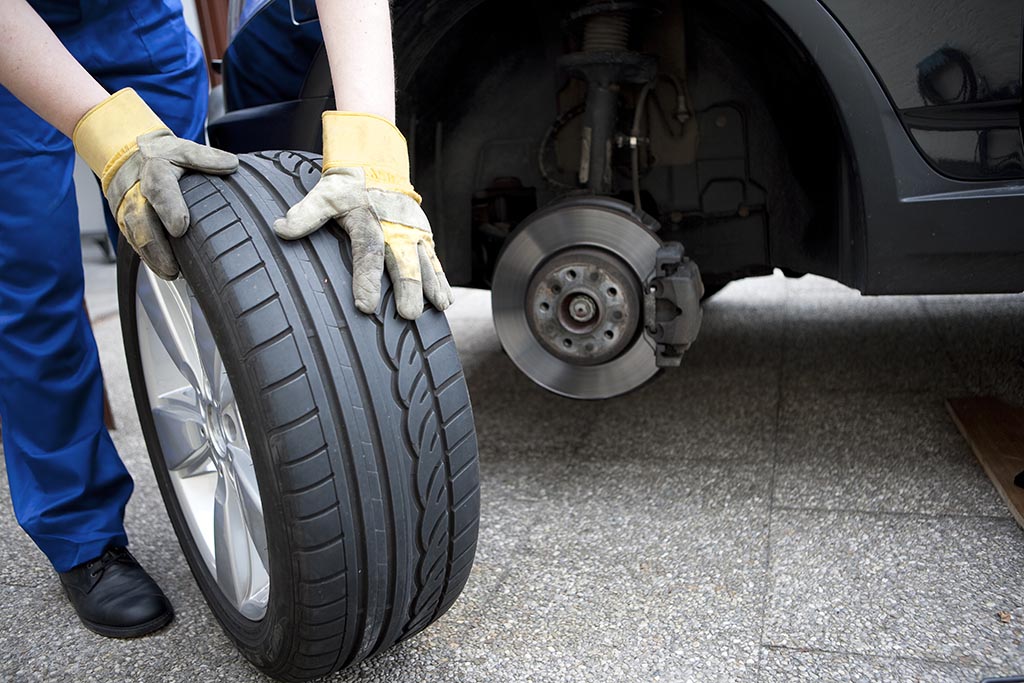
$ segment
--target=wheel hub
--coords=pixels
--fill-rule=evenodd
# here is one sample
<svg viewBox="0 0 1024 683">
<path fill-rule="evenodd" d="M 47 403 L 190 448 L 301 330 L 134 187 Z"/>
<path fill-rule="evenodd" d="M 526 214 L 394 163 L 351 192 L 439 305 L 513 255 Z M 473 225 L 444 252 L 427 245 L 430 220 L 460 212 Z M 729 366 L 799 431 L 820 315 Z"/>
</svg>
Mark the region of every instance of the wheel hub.
<svg viewBox="0 0 1024 683">
<path fill-rule="evenodd" d="M 209 438 L 215 460 L 230 462 L 232 458 L 231 446 L 236 446 L 240 436 L 237 422 L 229 410 L 224 410 L 214 401 L 199 399 L 204 405 L 205 423 L 201 430 Z"/>
<path fill-rule="evenodd" d="M 569 303 L 569 309 L 570 315 L 574 321 L 581 323 L 586 323 L 592 321 L 596 314 L 596 303 L 589 296 L 583 295 L 577 295 Z"/>
<path fill-rule="evenodd" d="M 534 335 L 550 353 L 568 362 L 584 365 L 599 364 L 614 358 L 628 345 L 635 335 L 640 317 L 638 283 L 628 266 L 615 256 L 598 249 L 585 247 L 562 252 L 541 265 L 530 284 L 527 295 L 527 316 Z"/>
</svg>

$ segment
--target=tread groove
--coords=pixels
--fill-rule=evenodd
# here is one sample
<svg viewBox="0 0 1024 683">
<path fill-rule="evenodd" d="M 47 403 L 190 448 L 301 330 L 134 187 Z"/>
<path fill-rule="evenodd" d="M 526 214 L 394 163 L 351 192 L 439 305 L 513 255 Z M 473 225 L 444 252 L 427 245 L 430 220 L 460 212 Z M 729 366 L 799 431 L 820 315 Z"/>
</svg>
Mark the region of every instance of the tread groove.
<svg viewBox="0 0 1024 683">
<path fill-rule="evenodd" d="M 271 438 L 282 434 L 286 432 L 290 429 L 306 421 L 310 418 L 319 414 L 319 408 L 315 407 L 299 416 L 290 420 L 284 424 L 273 427 L 267 431 L 267 436 Z"/>
<path fill-rule="evenodd" d="M 446 428 L 452 424 L 467 412 L 471 410 L 471 404 L 467 402 L 464 406 L 460 407 L 456 412 L 451 415 L 451 417 L 442 424 L 442 428 Z"/>
<path fill-rule="evenodd" d="M 293 337 L 293 327 L 289 327 L 266 340 L 255 345 L 244 353 L 243 360 L 247 360 L 286 338 Z"/>
<path fill-rule="evenodd" d="M 455 374 L 444 381 L 439 385 L 435 387 L 435 394 L 441 394 L 447 389 L 461 380 L 464 380 L 464 375 L 460 372 Z"/>
<path fill-rule="evenodd" d="M 269 384 L 262 387 L 261 392 L 265 395 L 272 393 L 276 390 L 308 374 L 305 365 L 298 369 L 281 378 L 274 381 Z M 293 460 L 288 464 L 295 464 Z"/>
<path fill-rule="evenodd" d="M 257 263 L 234 276 L 220 287 L 218 291 L 222 293 L 229 288 L 233 286 L 239 281 L 251 275 L 264 270 L 264 263 Z M 252 242 L 246 242 L 237 246 L 243 247 Z M 235 249 L 233 249 L 223 253 L 221 256 L 228 254 Z"/>
<path fill-rule="evenodd" d="M 284 495 L 293 497 L 301 495 L 320 486 L 333 479 L 333 473 L 325 476 L 309 484 L 285 491 Z"/>
<path fill-rule="evenodd" d="M 322 447 L 315 450 L 294 460 L 290 460 L 283 464 L 284 467 L 293 469 L 306 463 L 318 457 L 327 455 L 328 451 L 326 447 Z"/>
<path fill-rule="evenodd" d="M 329 513 L 337 511 L 340 506 L 337 502 L 326 508 L 310 513 L 303 515 L 296 515 L 296 521 L 305 522 L 320 517 L 325 516 Z"/>
<path fill-rule="evenodd" d="M 275 302 L 279 302 L 281 298 L 279 292 L 274 292 L 271 296 L 251 308 L 248 309 L 237 316 L 236 321 L 241 321 L 246 318 L 255 315 Z"/>
<path fill-rule="evenodd" d="M 464 494 L 453 506 L 453 510 L 457 510 L 462 507 L 469 498 L 479 493 L 479 487 L 477 484 Z"/>
</svg>

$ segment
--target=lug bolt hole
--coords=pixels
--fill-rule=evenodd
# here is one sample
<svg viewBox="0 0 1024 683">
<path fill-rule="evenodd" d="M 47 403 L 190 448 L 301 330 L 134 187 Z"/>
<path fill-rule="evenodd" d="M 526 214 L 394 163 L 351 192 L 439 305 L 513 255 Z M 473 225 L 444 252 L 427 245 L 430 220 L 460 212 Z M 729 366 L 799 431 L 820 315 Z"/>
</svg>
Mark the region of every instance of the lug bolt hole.
<svg viewBox="0 0 1024 683">
<path fill-rule="evenodd" d="M 540 305 L 540 310 L 544 312 L 546 312 L 550 309 L 550 305 L 546 302 L 542 302 Z"/>
<path fill-rule="evenodd" d="M 573 344 L 571 339 L 567 338 L 563 340 L 563 346 L 566 348 L 571 348 Z"/>
<path fill-rule="evenodd" d="M 614 333 L 612 330 L 609 330 L 605 331 L 604 335 L 606 339 L 611 340 L 614 338 Z"/>
<path fill-rule="evenodd" d="M 607 294 L 612 297 L 618 296 L 617 295 L 617 290 L 615 287 L 611 287 L 607 290 Z"/>
<path fill-rule="evenodd" d="M 568 272 L 567 270 L 567 275 L 568 279 L 572 280 L 576 279 L 578 273 L 574 270 L 569 270 Z"/>
</svg>

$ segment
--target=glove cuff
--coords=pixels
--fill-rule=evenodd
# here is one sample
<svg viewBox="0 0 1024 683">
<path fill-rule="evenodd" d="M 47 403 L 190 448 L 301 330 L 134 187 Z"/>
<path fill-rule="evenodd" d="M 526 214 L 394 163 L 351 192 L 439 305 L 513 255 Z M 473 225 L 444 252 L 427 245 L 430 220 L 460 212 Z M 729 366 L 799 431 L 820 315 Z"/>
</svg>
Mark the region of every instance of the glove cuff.
<svg viewBox="0 0 1024 683">
<path fill-rule="evenodd" d="M 386 119 L 372 114 L 338 111 L 327 111 L 322 114 L 324 158 L 323 168 L 325 172 L 333 168 L 362 168 L 366 178 L 366 186 L 408 195 L 419 201 L 419 197 L 413 190 L 410 180 L 410 165 L 406 140 L 396 126 Z"/>
<path fill-rule="evenodd" d="M 140 135 L 167 127 L 139 96 L 130 87 L 119 91 L 89 110 L 77 123 L 72 135 L 72 139 L 76 150 L 100 179 L 104 192 L 118 170 L 128 158 L 138 150 L 137 139 Z"/>
</svg>

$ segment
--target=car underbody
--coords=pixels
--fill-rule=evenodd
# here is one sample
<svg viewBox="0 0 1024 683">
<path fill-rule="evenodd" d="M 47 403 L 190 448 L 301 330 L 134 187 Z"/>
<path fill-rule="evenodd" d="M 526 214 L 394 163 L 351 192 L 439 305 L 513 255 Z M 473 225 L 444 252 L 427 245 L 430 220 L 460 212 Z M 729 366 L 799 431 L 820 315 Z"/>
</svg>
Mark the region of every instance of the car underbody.
<svg viewBox="0 0 1024 683">
<path fill-rule="evenodd" d="M 868 294 L 1020 291 L 1024 286 L 1024 239 L 1014 227 L 1013 208 L 1020 202 L 1019 120 L 1004 121 L 1013 98 L 979 103 L 942 101 L 944 81 L 918 80 L 928 108 L 899 109 L 845 30 L 822 4 L 796 0 L 726 0 L 710 3 L 616 0 L 510 3 L 477 0 L 405 0 L 394 5 L 400 127 L 409 140 L 415 186 L 422 195 L 451 284 L 492 289 L 495 326 L 504 348 L 526 374 L 552 391 L 578 398 L 603 398 L 628 392 L 663 367 L 676 366 L 700 327 L 700 301 L 735 279 L 780 270 L 791 278 L 810 273 L 834 279 Z M 241 152 L 271 146 L 319 150 L 319 113 L 333 106 L 329 69 L 316 28 L 270 25 L 272 2 L 265 27 L 249 34 L 292 38 L 306 50 L 308 66 L 292 64 L 296 92 L 269 94 L 254 86 L 270 79 L 245 65 L 267 53 L 241 30 L 224 61 L 229 113 L 210 124 L 213 143 Z M 927 118 L 930 133 L 960 131 L 971 116 L 995 127 L 980 133 L 975 165 L 928 157 L 910 125 Z M 1020 91 L 1019 80 L 991 97 Z"/>
</svg>

